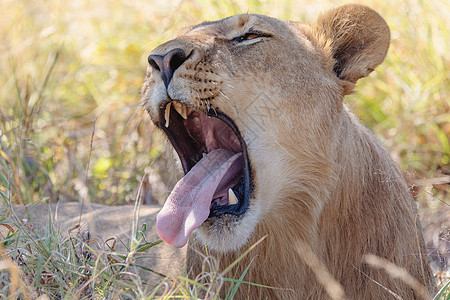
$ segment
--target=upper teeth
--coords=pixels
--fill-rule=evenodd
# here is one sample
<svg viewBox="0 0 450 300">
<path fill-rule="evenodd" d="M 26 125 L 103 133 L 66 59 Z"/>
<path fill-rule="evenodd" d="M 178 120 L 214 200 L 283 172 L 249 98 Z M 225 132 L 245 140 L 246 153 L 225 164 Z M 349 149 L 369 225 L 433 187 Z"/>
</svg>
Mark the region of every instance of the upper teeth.
<svg viewBox="0 0 450 300">
<path fill-rule="evenodd" d="M 170 112 L 171 108 L 171 103 L 173 102 L 169 102 L 166 106 L 165 111 L 165 126 L 166 128 L 169 127 Z"/>
<path fill-rule="evenodd" d="M 187 107 L 181 103 L 179 102 L 173 102 L 173 105 L 175 109 L 183 118 L 183 119 L 187 119 L 188 115 L 187 114 Z"/>
<path fill-rule="evenodd" d="M 169 127 L 170 117 L 171 108 L 172 104 L 173 106 L 178 113 L 184 118 L 182 119 L 186 119 L 188 118 L 189 108 L 181 103 L 179 102 L 172 101 L 167 104 L 165 110 L 165 126 L 168 127 Z"/>
</svg>

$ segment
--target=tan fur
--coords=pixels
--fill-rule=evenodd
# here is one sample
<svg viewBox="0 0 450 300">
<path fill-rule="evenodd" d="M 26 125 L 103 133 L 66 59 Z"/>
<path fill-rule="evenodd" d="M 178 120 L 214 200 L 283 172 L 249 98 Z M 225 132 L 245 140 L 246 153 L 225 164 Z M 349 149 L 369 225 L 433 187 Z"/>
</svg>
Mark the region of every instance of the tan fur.
<svg viewBox="0 0 450 300">
<path fill-rule="evenodd" d="M 190 239 L 188 254 L 188 270 L 193 277 L 201 271 L 202 257 L 199 253 L 205 253 L 204 244 L 209 247 L 209 254 L 217 258 L 221 269 L 225 268 L 261 237 L 267 235 L 266 239 L 247 256 L 226 276 L 239 278 L 245 268 L 251 264 L 244 280 L 277 288 L 271 289 L 242 284 L 235 299 L 327 299 L 328 295 L 304 260 L 304 244 L 342 286 L 348 299 L 391 299 L 390 290 L 404 299 L 417 298 L 411 288 L 398 279 L 392 279 L 382 271 L 370 267 L 362 261 L 365 254 L 375 254 L 404 268 L 424 285 L 432 290 L 434 283 L 425 254 L 416 207 L 400 171 L 380 144 L 349 110 L 343 102 L 343 96 L 349 93 L 358 79 L 366 76 L 384 60 L 389 44 L 389 27 L 375 11 L 361 5 L 346 5 L 321 16 L 316 24 L 304 25 L 257 15 L 238 15 L 216 22 L 202 24 L 186 29 L 176 38 L 156 48 L 151 54 L 163 55 L 172 49 L 180 48 L 193 55 L 175 72 L 167 92 L 158 72 L 149 69 L 143 91 L 145 103 L 153 120 L 159 126 L 159 106 L 169 97 L 197 109 L 211 109 L 223 111 L 235 121 L 247 143 L 254 179 L 254 192 L 250 200 L 250 208 L 243 218 L 224 217 L 222 222 L 205 222 Z M 251 29 L 270 34 L 271 38 L 263 38 L 236 45 L 229 41 Z"/>
</svg>

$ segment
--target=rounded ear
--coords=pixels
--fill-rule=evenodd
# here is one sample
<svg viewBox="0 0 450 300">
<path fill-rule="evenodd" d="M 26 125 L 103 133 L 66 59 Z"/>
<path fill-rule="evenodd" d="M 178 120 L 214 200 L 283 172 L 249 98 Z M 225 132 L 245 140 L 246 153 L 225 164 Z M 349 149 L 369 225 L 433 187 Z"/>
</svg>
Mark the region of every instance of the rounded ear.
<svg viewBox="0 0 450 300">
<path fill-rule="evenodd" d="M 336 8 L 319 17 L 317 24 L 313 26 L 312 31 L 320 47 L 323 47 L 326 52 L 330 53 L 335 61 L 333 70 L 339 78 L 354 83 L 359 79 L 368 75 L 383 61 L 389 48 L 390 36 L 390 31 L 388 26 L 384 19 L 376 12 L 371 8 L 361 5 L 350 4 Z"/>
</svg>

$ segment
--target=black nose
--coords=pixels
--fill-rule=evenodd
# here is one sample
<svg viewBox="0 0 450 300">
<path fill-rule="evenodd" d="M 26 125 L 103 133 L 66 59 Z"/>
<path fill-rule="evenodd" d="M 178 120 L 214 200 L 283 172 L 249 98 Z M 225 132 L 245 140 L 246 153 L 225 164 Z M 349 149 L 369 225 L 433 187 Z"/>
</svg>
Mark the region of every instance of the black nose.
<svg viewBox="0 0 450 300">
<path fill-rule="evenodd" d="M 157 70 L 161 71 L 161 76 L 166 88 L 167 88 L 171 80 L 176 69 L 182 65 L 186 61 L 187 57 L 183 49 L 178 48 L 174 48 L 164 55 L 151 55 L 148 57 L 148 61 L 151 66 Z"/>
</svg>

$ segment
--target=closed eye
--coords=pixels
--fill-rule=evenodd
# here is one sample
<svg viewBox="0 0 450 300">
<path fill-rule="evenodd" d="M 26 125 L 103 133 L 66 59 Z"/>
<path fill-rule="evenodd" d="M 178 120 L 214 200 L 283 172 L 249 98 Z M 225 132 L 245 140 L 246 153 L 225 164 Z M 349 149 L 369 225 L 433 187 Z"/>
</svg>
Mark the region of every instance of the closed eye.
<svg viewBox="0 0 450 300">
<path fill-rule="evenodd" d="M 256 32 L 248 32 L 240 36 L 233 38 L 232 40 L 236 42 L 241 42 L 254 39 L 261 37 L 269 37 L 272 35 Z"/>
</svg>

